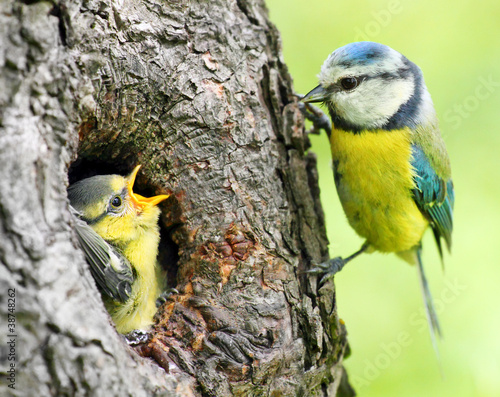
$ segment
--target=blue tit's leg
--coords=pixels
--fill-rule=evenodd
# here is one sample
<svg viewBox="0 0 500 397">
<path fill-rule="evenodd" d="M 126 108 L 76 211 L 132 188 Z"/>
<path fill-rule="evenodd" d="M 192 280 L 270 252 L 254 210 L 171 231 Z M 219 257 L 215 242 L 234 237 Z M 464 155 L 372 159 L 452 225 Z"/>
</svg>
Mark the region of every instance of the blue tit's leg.
<svg viewBox="0 0 500 397">
<path fill-rule="evenodd" d="M 332 128 L 330 117 L 323 112 L 318 108 L 309 103 L 298 102 L 299 108 L 305 118 L 313 123 L 313 125 L 311 129 L 306 132 L 309 134 L 313 134 L 320 135 L 321 130 L 325 130 L 329 137 L 330 136 Z M 296 95 L 301 99 L 304 95 Z"/>
<path fill-rule="evenodd" d="M 328 278 L 333 276 L 341 270 L 342 270 L 345 265 L 352 260 L 368 249 L 369 245 L 368 243 L 364 243 L 360 249 L 348 257 L 346 258 L 336 257 L 331 259 L 327 261 L 316 265 L 308 271 L 308 273 L 315 274 L 322 277 L 319 281 L 320 285 L 324 284 Z"/>
</svg>

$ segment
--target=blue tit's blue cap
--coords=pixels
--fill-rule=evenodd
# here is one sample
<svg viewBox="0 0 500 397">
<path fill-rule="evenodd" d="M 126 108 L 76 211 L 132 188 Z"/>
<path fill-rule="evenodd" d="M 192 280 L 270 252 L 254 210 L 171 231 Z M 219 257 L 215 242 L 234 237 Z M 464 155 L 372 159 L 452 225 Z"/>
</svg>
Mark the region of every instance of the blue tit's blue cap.
<svg viewBox="0 0 500 397">
<path fill-rule="evenodd" d="M 332 53 L 332 57 L 336 58 L 337 64 L 346 67 L 350 67 L 354 65 L 368 65 L 387 58 L 387 56 L 391 55 L 396 52 L 396 51 L 385 45 L 374 42 L 365 41 L 363 42 L 359 42 L 351 43 L 339 48 Z"/>
<path fill-rule="evenodd" d="M 385 45 L 374 42 L 357 42 L 348 44 L 335 50 L 326 60 L 322 66 L 319 76 L 320 84 L 325 87 L 336 83 L 337 79 L 347 74 L 358 76 L 366 76 L 370 77 L 379 76 L 385 79 L 398 78 L 406 78 L 411 64 L 402 54 Z"/>
</svg>

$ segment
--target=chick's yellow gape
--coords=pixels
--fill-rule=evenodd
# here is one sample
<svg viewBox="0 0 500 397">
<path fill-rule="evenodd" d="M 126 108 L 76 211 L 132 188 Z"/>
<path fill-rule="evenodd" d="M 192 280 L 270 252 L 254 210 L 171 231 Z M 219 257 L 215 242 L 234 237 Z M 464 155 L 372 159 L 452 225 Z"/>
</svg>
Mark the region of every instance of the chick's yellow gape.
<svg viewBox="0 0 500 397">
<path fill-rule="evenodd" d="M 140 165 L 127 178 L 117 175 L 106 175 L 87 178 L 68 187 L 68 196 L 77 218 L 76 229 L 79 240 L 94 278 L 102 292 L 106 307 L 116 325 L 118 332 L 125 333 L 150 326 L 156 311 L 156 300 L 160 294 L 162 285 L 160 271 L 157 265 L 158 244 L 160 239 L 158 221 L 160 211 L 157 204 L 166 199 L 168 195 L 160 195 L 148 198 L 135 194 L 132 189 Z"/>
<path fill-rule="evenodd" d="M 442 239 L 450 250 L 453 225 L 454 192 L 448 155 L 439 131 L 436 114 L 420 69 L 400 53 L 384 45 L 371 42 L 350 43 L 334 51 L 323 64 L 319 77 L 320 84 L 303 98 L 303 102 L 322 102 L 327 106 L 332 120 L 330 139 L 337 191 L 348 221 L 358 234 L 366 239 L 360 250 L 345 259 L 335 258 L 325 264 L 319 265 L 311 272 L 333 274 L 343 268 L 346 263 L 361 253 L 370 250 L 394 252 L 411 264 L 417 264 L 434 348 L 437 350 L 434 333 L 441 333 L 421 260 L 421 239 L 428 226 L 432 228 L 439 251 L 442 257 Z"/>
</svg>

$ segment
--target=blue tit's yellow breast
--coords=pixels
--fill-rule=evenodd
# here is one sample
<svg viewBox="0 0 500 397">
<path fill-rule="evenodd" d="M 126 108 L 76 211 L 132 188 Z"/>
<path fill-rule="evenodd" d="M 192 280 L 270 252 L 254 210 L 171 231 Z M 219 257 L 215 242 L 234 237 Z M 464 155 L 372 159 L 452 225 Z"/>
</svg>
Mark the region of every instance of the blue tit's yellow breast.
<svg viewBox="0 0 500 397">
<path fill-rule="evenodd" d="M 419 243 L 428 223 L 417 207 L 412 197 L 414 171 L 411 165 L 411 131 L 407 129 L 390 131 L 380 130 L 355 133 L 334 129 L 331 135 L 331 145 L 336 185 L 341 202 L 349 222 L 356 232 L 363 237 L 376 249 L 383 252 L 400 252 L 410 249 Z"/>
</svg>

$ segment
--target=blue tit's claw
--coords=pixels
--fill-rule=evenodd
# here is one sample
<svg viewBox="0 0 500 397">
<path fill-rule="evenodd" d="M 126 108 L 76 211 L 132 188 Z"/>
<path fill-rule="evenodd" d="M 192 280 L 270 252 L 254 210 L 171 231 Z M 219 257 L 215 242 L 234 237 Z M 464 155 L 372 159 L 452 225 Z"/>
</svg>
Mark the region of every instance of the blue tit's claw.
<svg viewBox="0 0 500 397">
<path fill-rule="evenodd" d="M 307 103 L 299 102 L 298 105 L 301 112 L 307 120 L 312 121 L 313 125 L 311 129 L 307 131 L 308 134 L 312 134 L 319 135 L 321 130 L 325 130 L 329 136 L 330 135 L 332 127 L 331 121 L 329 117 L 317 107 L 311 104 Z M 296 95 L 299 97 L 303 97 L 304 96 Z"/>
<path fill-rule="evenodd" d="M 314 267 L 307 271 L 307 273 L 313 274 L 321 277 L 319 281 L 319 285 L 323 285 L 328 279 L 332 277 L 341 270 L 346 265 L 347 261 L 340 257 L 336 257 L 325 262 L 315 265 Z"/>
<path fill-rule="evenodd" d="M 152 334 L 149 332 L 144 330 L 136 329 L 125 335 L 125 338 L 129 346 L 136 346 L 142 344 L 148 343 L 152 338 Z"/>
<path fill-rule="evenodd" d="M 161 293 L 159 297 L 157 298 L 156 303 L 156 307 L 158 308 L 167 301 L 169 300 L 172 295 L 180 294 L 179 293 L 179 291 L 177 289 L 173 288 L 169 288 Z"/>
</svg>

